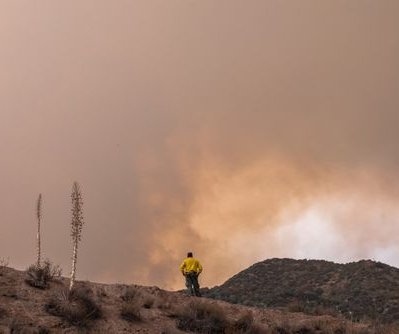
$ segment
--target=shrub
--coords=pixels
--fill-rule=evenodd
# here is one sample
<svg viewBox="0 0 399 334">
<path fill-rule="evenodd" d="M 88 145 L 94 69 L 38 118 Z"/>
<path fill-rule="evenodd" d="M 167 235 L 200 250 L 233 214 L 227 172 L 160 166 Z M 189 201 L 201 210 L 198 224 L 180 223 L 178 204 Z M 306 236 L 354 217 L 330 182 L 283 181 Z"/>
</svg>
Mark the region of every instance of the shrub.
<svg viewBox="0 0 399 334">
<path fill-rule="evenodd" d="M 274 334 L 291 334 L 292 332 L 292 327 L 290 323 L 287 319 L 283 319 L 283 320 L 271 327 L 271 333 Z"/>
<path fill-rule="evenodd" d="M 26 324 L 15 318 L 13 318 L 9 321 L 8 326 L 8 330 L 7 332 L 11 334 L 22 334 L 26 333 L 37 334 L 49 334 L 50 330 L 46 327 L 42 326 L 37 327 Z"/>
<path fill-rule="evenodd" d="M 271 333 L 274 334 L 290 334 L 291 332 L 291 331 L 286 329 L 285 327 L 281 326 L 276 326 L 272 329 Z"/>
<path fill-rule="evenodd" d="M 293 333 L 298 334 L 312 334 L 316 333 L 315 331 L 306 325 L 301 325 L 293 331 Z"/>
<path fill-rule="evenodd" d="M 140 311 L 141 307 L 141 301 L 142 295 L 139 289 L 131 286 L 127 288 L 125 292 L 121 297 L 123 301 L 120 311 L 121 318 L 125 320 L 130 322 L 134 322 L 141 321 L 142 319 Z"/>
<path fill-rule="evenodd" d="M 152 296 L 148 294 L 147 294 L 143 296 L 143 307 L 149 309 L 153 307 L 155 300 L 156 299 Z"/>
<path fill-rule="evenodd" d="M 120 312 L 121 317 L 125 320 L 129 321 L 130 322 L 137 322 L 142 320 L 141 314 L 140 311 L 140 306 L 137 302 L 131 301 L 127 302 L 123 302 Z"/>
<path fill-rule="evenodd" d="M 333 327 L 332 321 L 324 318 L 317 318 L 309 322 L 309 325 L 312 326 L 313 329 L 317 331 L 329 329 L 331 332 L 332 325 Z"/>
<path fill-rule="evenodd" d="M 9 264 L 9 259 L 7 258 L 0 258 L 0 268 L 5 267 L 7 267 Z"/>
<path fill-rule="evenodd" d="M 40 326 L 38 329 L 38 334 L 50 334 L 50 330 L 48 328 Z"/>
<path fill-rule="evenodd" d="M 98 288 L 96 292 L 97 296 L 97 297 L 102 298 L 108 297 L 108 295 L 105 289 L 106 288 L 101 287 L 99 288 Z"/>
<path fill-rule="evenodd" d="M 246 332 L 254 325 L 254 321 L 253 316 L 251 312 L 248 312 L 243 315 L 234 323 L 233 328 L 237 331 Z"/>
<path fill-rule="evenodd" d="M 162 334 L 179 334 L 182 332 L 173 327 L 168 327 L 164 329 L 163 329 L 161 333 Z"/>
<path fill-rule="evenodd" d="M 160 293 L 158 296 L 158 297 L 155 302 L 155 306 L 160 309 L 164 310 L 168 310 L 171 309 L 172 305 L 172 299 L 168 294 L 164 293 Z"/>
<path fill-rule="evenodd" d="M 294 313 L 299 312 L 305 312 L 306 310 L 304 303 L 297 300 L 295 300 L 291 302 L 287 305 L 287 310 L 290 312 Z"/>
<path fill-rule="evenodd" d="M 385 334 L 395 334 L 399 333 L 399 325 L 390 324 L 388 325 L 383 325 L 377 326 L 375 331 L 376 333 Z M 369 333 L 368 331 L 366 334 Z"/>
<path fill-rule="evenodd" d="M 189 304 L 177 309 L 176 313 L 177 321 L 177 328 L 184 330 L 196 332 L 198 333 L 221 334 L 225 333 L 225 329 L 229 327 L 229 323 L 222 309 L 217 305 L 204 302 L 190 302 Z"/>
<path fill-rule="evenodd" d="M 32 265 L 27 269 L 26 274 L 25 282 L 31 286 L 36 288 L 45 289 L 48 287 L 50 281 L 61 276 L 61 268 L 57 265 L 53 265 L 49 260 L 45 260 L 43 264 L 39 266 L 36 264 Z"/>
<path fill-rule="evenodd" d="M 4 258 L 0 258 L 0 275 L 1 277 L 4 273 L 4 269 L 9 265 L 9 259 Z"/>
<path fill-rule="evenodd" d="M 255 323 L 253 316 L 251 312 L 246 312 L 236 321 L 232 324 L 231 329 L 227 331 L 230 334 L 265 334 L 269 332 L 266 329 Z"/>
<path fill-rule="evenodd" d="M 121 299 L 125 302 L 129 302 L 133 301 L 137 304 L 147 309 L 152 308 L 155 302 L 155 297 L 148 293 L 149 292 L 144 292 L 138 288 L 134 286 L 129 286 L 121 297 Z"/>
<path fill-rule="evenodd" d="M 265 328 L 257 324 L 253 324 L 249 330 L 244 333 L 247 334 L 270 334 L 270 332 Z"/>
<path fill-rule="evenodd" d="M 177 324 L 177 328 L 181 330 L 199 333 L 216 334 L 269 334 L 270 332 L 265 328 L 255 323 L 252 313 L 248 312 L 244 314 L 236 321 L 232 321 L 227 318 L 222 308 L 216 304 L 207 303 L 203 301 L 199 302 L 193 301 L 173 310 L 172 316 L 176 318 Z"/>
<path fill-rule="evenodd" d="M 125 302 L 127 302 L 139 299 L 140 297 L 141 299 L 141 293 L 139 289 L 133 286 L 129 286 L 121 297 L 121 299 Z"/>
<path fill-rule="evenodd" d="M 0 319 L 5 318 L 3 317 L 7 316 L 8 312 L 7 314 L 7 310 L 0 306 Z"/>
<path fill-rule="evenodd" d="M 23 331 L 23 327 L 24 327 L 22 323 L 18 320 L 15 318 L 10 319 L 8 326 L 9 332 L 10 333 L 21 333 Z"/>
<path fill-rule="evenodd" d="M 93 298 L 91 289 L 86 288 L 75 288 L 70 291 L 65 290 L 58 294 L 52 296 L 45 306 L 46 311 L 51 314 L 62 318 L 72 325 L 80 327 L 88 327 L 92 320 L 98 319 L 102 317 L 102 311 Z"/>
</svg>

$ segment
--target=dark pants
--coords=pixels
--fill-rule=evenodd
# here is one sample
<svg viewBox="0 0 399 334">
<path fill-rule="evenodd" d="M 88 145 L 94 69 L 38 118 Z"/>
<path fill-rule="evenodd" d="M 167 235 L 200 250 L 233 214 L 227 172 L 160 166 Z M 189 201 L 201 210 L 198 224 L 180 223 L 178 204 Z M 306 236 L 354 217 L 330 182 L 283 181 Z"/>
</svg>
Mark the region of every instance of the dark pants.
<svg viewBox="0 0 399 334">
<path fill-rule="evenodd" d="M 199 297 L 201 296 L 200 291 L 200 289 L 198 281 L 198 274 L 195 272 L 190 272 L 185 274 L 186 282 L 186 286 L 190 295 L 194 295 Z"/>
</svg>

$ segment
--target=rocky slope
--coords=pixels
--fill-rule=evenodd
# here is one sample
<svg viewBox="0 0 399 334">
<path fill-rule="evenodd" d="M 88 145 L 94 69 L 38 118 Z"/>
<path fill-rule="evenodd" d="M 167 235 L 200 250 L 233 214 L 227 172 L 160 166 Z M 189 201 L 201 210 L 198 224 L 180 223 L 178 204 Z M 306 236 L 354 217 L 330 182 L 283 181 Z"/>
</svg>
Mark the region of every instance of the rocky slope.
<svg viewBox="0 0 399 334">
<path fill-rule="evenodd" d="M 66 294 L 67 280 L 63 278 L 51 282 L 47 289 L 40 289 L 32 287 L 25 282 L 26 273 L 2 266 L 0 270 L 0 333 L 44 334 L 49 333 L 158 333 L 170 334 L 177 333 L 222 333 L 229 334 L 240 333 L 289 334 L 324 333 L 328 334 L 363 333 L 397 333 L 394 328 L 377 329 L 366 324 L 355 324 L 330 316 L 311 316 L 300 313 L 290 313 L 278 310 L 248 307 L 205 298 L 190 297 L 178 292 L 168 292 L 155 287 L 141 287 L 133 285 L 110 284 L 100 284 L 88 282 L 77 282 L 77 291 L 81 291 L 79 299 L 67 299 Z M 79 317 L 84 310 L 84 318 Z M 247 297 L 245 293 L 243 298 L 252 298 Z M 255 280 L 259 280 L 255 274 Z"/>
<path fill-rule="evenodd" d="M 355 320 L 369 319 L 369 320 L 388 323 L 399 322 L 399 269 L 381 263 L 368 260 L 345 264 L 338 264 L 326 261 L 312 260 L 272 259 L 258 263 L 239 273 L 220 286 L 214 288 L 207 292 L 208 297 L 219 299 L 234 303 L 260 307 L 280 307 L 312 313 L 323 313 L 327 312 L 339 314 Z"/>
</svg>

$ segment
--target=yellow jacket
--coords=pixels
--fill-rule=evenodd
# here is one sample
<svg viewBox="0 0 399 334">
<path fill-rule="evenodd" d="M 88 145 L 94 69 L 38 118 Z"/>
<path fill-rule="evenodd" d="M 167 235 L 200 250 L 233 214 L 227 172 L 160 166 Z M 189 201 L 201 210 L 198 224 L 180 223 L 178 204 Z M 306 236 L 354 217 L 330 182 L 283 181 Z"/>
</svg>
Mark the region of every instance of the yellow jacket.
<svg viewBox="0 0 399 334">
<path fill-rule="evenodd" d="M 201 273 L 203 269 L 199 261 L 196 259 L 192 257 L 187 257 L 182 263 L 179 268 L 182 273 L 184 274 L 190 272 L 195 272 L 198 274 L 200 274 Z"/>
</svg>

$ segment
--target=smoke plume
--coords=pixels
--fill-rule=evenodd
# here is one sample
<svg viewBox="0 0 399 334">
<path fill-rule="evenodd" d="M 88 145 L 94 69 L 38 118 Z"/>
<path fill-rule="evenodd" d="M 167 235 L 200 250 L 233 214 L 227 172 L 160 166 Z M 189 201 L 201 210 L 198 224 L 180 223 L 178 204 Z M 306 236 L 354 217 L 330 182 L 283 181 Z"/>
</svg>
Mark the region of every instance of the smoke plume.
<svg viewBox="0 0 399 334">
<path fill-rule="evenodd" d="M 12 266 L 24 268 L 35 260 L 35 199 L 38 193 L 43 193 L 42 247 L 44 255 L 68 269 L 70 249 L 69 238 L 70 205 L 69 190 L 76 179 L 82 186 L 85 221 L 80 252 L 78 278 L 109 282 L 132 282 L 171 288 L 183 287 L 177 268 L 187 251 L 192 251 L 204 264 L 202 285 L 216 285 L 252 263 L 271 257 L 320 258 L 343 262 L 370 257 L 398 266 L 398 202 L 399 152 L 397 147 L 399 124 L 399 19 L 399 2 L 391 0 L 316 1 L 213 1 L 152 0 L 111 2 L 86 0 L 75 1 L 6 1 L 0 4 L 0 42 L 3 47 L 0 62 L 0 141 L 2 186 L 0 190 L 2 217 L 0 240 L 0 256 L 9 257 Z"/>
</svg>

